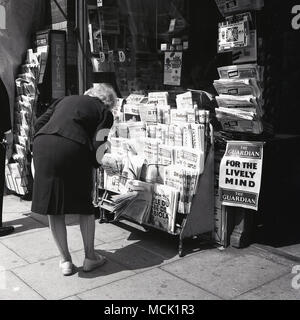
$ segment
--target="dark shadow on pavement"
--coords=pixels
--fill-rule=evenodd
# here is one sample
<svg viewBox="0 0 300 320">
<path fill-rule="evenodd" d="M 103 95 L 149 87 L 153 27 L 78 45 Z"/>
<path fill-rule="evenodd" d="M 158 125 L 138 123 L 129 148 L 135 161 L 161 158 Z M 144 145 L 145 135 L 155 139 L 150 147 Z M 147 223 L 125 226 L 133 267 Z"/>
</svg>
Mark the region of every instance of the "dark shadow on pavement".
<svg viewBox="0 0 300 320">
<path fill-rule="evenodd" d="M 126 224 L 120 223 L 113 223 L 131 232 L 127 240 L 138 240 L 138 241 L 125 247 L 117 249 L 113 252 L 101 250 L 97 250 L 97 253 L 104 256 L 108 259 L 107 263 L 102 267 L 92 272 L 88 273 L 83 272 L 82 268 L 78 268 L 78 276 L 82 278 L 95 278 L 127 270 L 135 272 L 139 272 L 145 269 L 158 267 L 170 260 L 175 261 L 175 259 L 180 260 L 178 253 L 178 238 L 156 230 L 149 230 L 144 232 Z M 186 256 L 193 253 L 215 248 L 215 246 L 200 239 L 189 240 L 186 240 L 184 250 Z"/>
</svg>

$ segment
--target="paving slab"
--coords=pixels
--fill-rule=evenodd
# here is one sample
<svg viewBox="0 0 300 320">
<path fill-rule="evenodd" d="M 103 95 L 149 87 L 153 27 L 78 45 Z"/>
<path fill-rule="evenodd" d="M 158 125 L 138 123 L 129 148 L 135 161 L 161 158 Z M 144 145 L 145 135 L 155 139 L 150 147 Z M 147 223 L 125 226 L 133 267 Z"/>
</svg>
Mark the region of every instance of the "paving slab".
<svg viewBox="0 0 300 320">
<path fill-rule="evenodd" d="M 276 253 L 278 251 L 274 251 L 270 250 L 264 246 L 253 244 L 255 245 L 253 245 L 247 249 L 247 253 L 253 254 L 267 259 L 277 263 L 280 264 L 288 266 L 291 268 L 295 263 L 295 261 L 291 259 L 292 255 L 291 257 L 290 255 L 288 259 L 285 255 L 280 255 Z M 245 250 L 246 249 L 242 250 L 245 251 Z"/>
<path fill-rule="evenodd" d="M 73 255 L 73 261 L 75 266 L 79 268 L 73 276 L 68 277 L 64 277 L 58 267 L 59 263 L 59 258 L 56 258 L 22 267 L 15 269 L 14 272 L 24 281 L 48 300 L 59 300 L 73 296 L 104 285 L 130 276 L 135 274 L 134 272 L 127 270 L 122 266 L 110 260 L 102 267 L 90 273 L 85 273 L 82 271 L 83 255 L 81 251 Z"/>
<path fill-rule="evenodd" d="M 278 279 L 249 292 L 243 295 L 236 298 L 236 300 L 300 300 L 300 288 L 293 289 L 292 284 L 292 279 L 296 276 L 292 274 L 288 274 Z M 298 279 L 298 287 L 300 282 Z"/>
<path fill-rule="evenodd" d="M 9 238 L 14 237 L 28 233 L 36 232 L 45 229 L 45 225 L 44 225 L 33 219 L 32 219 L 28 213 L 5 213 L 7 214 L 3 214 L 3 221 L 4 226 L 12 226 L 16 229 L 15 230 L 11 235 L 1 238 L 1 239 L 5 239 Z"/>
<path fill-rule="evenodd" d="M 48 227 L 49 227 L 49 225 L 48 216 L 38 214 L 31 212 L 30 213 L 31 218 L 32 218 L 37 221 Z M 79 216 L 77 215 L 66 215 L 65 218 L 66 224 L 70 226 L 75 225 L 79 225 Z"/>
<path fill-rule="evenodd" d="M 184 264 L 175 262 L 162 267 L 162 269 L 166 270 L 175 275 L 225 299 L 232 299 L 248 291 L 264 284 L 279 277 L 290 271 L 287 266 L 280 265 L 263 258 L 248 254 L 241 254 L 237 257 L 230 258 L 226 257 L 226 251 L 223 260 L 222 257 L 223 253 L 217 253 L 213 251 L 207 251 L 190 257 L 186 259 Z"/>
<path fill-rule="evenodd" d="M 24 259 L 30 263 L 34 263 L 40 261 L 46 260 L 50 258 L 59 256 L 59 252 L 56 246 L 50 230 L 48 228 L 44 230 L 39 232 L 26 234 L 17 237 L 9 238 L 2 240 L 2 243 L 7 247 L 12 250 Z M 68 233 L 68 239 L 70 251 L 77 251 L 83 249 L 83 243 L 79 227 L 70 227 L 67 229 Z M 101 241 L 96 239 L 95 241 L 95 245 L 103 243 Z"/>
<path fill-rule="evenodd" d="M 69 297 L 61 300 L 65 300 L 67 301 L 70 300 L 68 301 L 77 300 L 82 300 L 78 297 L 76 296 L 73 296 Z"/>
<path fill-rule="evenodd" d="M 300 260 L 300 244 L 295 244 L 291 245 L 278 248 L 276 249 L 284 253 L 286 253 L 293 256 L 299 258 Z"/>
<path fill-rule="evenodd" d="M 85 300 L 218 300 L 217 297 L 178 278 L 158 268 L 151 270 L 101 287 L 78 295 L 80 299 Z"/>
<path fill-rule="evenodd" d="M 3 212 L 6 213 L 13 213 L 20 212 L 18 213 L 26 212 L 30 212 L 31 210 L 31 202 L 22 200 L 18 197 L 13 195 L 8 195 L 3 197 Z"/>
<path fill-rule="evenodd" d="M 43 298 L 37 293 L 17 277 L 16 275 L 9 271 L 3 271 L 5 272 L 0 272 L 0 300 L 43 300 Z"/>
<path fill-rule="evenodd" d="M 97 220 L 96 223 L 96 230 L 95 237 L 103 242 L 111 242 L 117 240 L 123 239 L 127 239 L 133 233 L 131 232 L 133 231 L 122 228 L 113 224 L 109 224 L 105 223 L 106 224 L 99 224 Z"/>
<path fill-rule="evenodd" d="M 20 266 L 23 266 L 28 264 L 27 262 L 15 253 L 2 244 L 0 242 L 0 270 L 6 269 L 4 270 L 10 270 Z"/>
<path fill-rule="evenodd" d="M 136 245 L 140 242 L 137 240 L 128 240 L 124 239 L 108 243 L 97 246 L 96 249 L 99 253 L 123 265 L 129 269 L 135 272 L 142 272 L 149 269 L 157 267 L 167 262 L 164 258 Z"/>
</svg>

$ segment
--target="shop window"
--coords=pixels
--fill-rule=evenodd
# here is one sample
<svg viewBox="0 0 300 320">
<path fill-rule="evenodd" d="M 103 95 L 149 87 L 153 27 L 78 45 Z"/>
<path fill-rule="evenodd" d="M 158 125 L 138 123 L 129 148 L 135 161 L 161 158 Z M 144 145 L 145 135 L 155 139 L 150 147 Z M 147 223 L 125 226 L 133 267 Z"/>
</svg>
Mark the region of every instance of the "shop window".
<svg viewBox="0 0 300 320">
<path fill-rule="evenodd" d="M 88 37 L 87 50 L 90 54 L 87 72 L 87 80 L 86 87 L 90 87 L 95 82 L 101 82 L 105 73 L 114 73 L 119 89 L 124 97 L 131 92 L 165 90 L 177 90 L 189 88 L 207 90 L 217 76 L 216 72 L 219 61 L 216 53 L 217 33 L 218 23 L 222 18 L 214 1 L 208 0 L 199 1 L 187 0 L 166 0 L 162 1 L 154 0 L 104 0 L 101 7 L 97 7 L 97 0 L 88 0 L 87 5 L 87 14 L 86 33 Z M 179 77 L 176 81 L 171 82 L 166 80 L 165 68 L 168 52 L 179 52 L 177 59 L 183 59 Z"/>
<path fill-rule="evenodd" d="M 150 0 L 139 1 L 137 0 L 107 0 L 103 2 L 103 7 L 97 8 L 97 1 L 88 1 L 87 13 L 88 19 L 89 49 L 91 56 L 90 70 L 88 70 L 88 86 L 102 77 L 100 73 L 109 72 L 115 73 L 118 86 L 123 95 L 127 94 L 134 91 L 155 90 L 164 90 L 164 85 L 163 81 L 164 73 L 164 54 L 161 50 L 161 45 L 166 44 L 171 45 L 173 38 L 178 37 L 184 40 L 188 41 L 188 8 L 189 1 L 183 0 L 166 0 L 162 1 Z M 175 21 L 175 25 L 171 26 L 169 25 Z"/>
</svg>

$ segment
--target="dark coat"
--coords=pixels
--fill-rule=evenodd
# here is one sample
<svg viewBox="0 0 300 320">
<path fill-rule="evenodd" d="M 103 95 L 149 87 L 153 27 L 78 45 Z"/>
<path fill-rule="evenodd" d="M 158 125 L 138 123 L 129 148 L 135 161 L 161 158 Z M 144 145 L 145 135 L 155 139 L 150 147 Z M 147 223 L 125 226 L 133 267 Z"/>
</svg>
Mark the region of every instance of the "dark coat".
<svg viewBox="0 0 300 320">
<path fill-rule="evenodd" d="M 104 129 L 110 129 L 113 125 L 113 115 L 99 99 L 93 97 L 81 95 L 83 96 L 69 96 L 58 100 L 50 106 L 46 113 L 39 118 L 35 125 L 35 137 L 42 134 L 51 135 L 56 134 L 81 144 L 85 146 L 94 153 L 104 142 L 96 141 L 96 135 L 99 130 Z"/>
</svg>

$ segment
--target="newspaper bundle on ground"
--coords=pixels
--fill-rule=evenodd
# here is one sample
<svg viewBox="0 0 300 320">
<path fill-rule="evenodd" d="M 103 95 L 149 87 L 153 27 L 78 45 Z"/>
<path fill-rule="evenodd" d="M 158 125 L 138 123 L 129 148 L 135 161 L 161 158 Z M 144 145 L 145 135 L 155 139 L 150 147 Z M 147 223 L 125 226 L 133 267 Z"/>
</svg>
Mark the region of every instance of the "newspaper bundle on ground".
<svg viewBox="0 0 300 320">
<path fill-rule="evenodd" d="M 261 183 L 263 160 L 263 142 L 246 142 L 228 141 L 226 151 L 221 163 L 220 170 L 219 188 L 220 186 L 220 197 L 223 205 L 237 207 L 242 207 L 247 209 L 258 210 L 259 199 Z"/>
<path fill-rule="evenodd" d="M 176 218 L 179 193 L 176 189 L 165 185 L 155 184 L 153 188 L 153 196 L 151 212 L 149 216 L 148 224 L 153 226 L 161 230 L 171 233 L 175 233 L 175 224 Z"/>
</svg>

